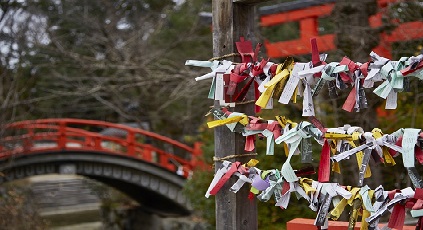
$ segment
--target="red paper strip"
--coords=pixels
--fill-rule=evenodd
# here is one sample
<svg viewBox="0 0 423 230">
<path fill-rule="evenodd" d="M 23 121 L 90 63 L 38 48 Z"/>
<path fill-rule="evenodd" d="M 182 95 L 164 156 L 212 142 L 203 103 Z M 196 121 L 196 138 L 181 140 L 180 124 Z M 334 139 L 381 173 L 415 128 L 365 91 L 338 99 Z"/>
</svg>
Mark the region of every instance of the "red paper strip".
<svg viewBox="0 0 423 230">
<path fill-rule="evenodd" d="M 413 199 L 408 199 L 405 204 L 405 208 L 408 209 L 412 209 L 413 206 L 417 204 L 415 203 L 419 200 Z"/>
<path fill-rule="evenodd" d="M 411 208 L 413 210 L 418 210 L 423 209 L 423 200 L 420 200 L 420 199 L 416 201 Z"/>
<path fill-rule="evenodd" d="M 326 62 L 320 60 L 320 57 L 318 48 L 316 38 L 311 38 L 310 40 L 312 51 L 312 63 L 313 67 L 319 66 L 323 64 L 326 64 Z M 320 72 L 316 73 L 313 76 L 318 78 L 321 77 L 322 73 Z"/>
<path fill-rule="evenodd" d="M 395 190 L 393 190 L 388 192 L 388 196 L 390 200 L 394 199 L 395 194 L 397 193 L 401 193 L 401 190 L 397 189 Z"/>
<path fill-rule="evenodd" d="M 368 70 L 369 62 L 367 62 L 363 64 L 360 66 L 361 73 L 365 76 L 363 77 L 367 77 L 368 73 Z"/>
<path fill-rule="evenodd" d="M 234 95 L 238 82 L 239 83 L 243 81 L 247 78 L 248 75 L 243 74 L 243 68 L 245 68 L 242 63 L 235 66 L 235 68 L 231 71 L 230 75 L 230 79 L 229 86 L 226 93 L 228 95 Z"/>
<path fill-rule="evenodd" d="M 251 41 L 248 41 L 244 40 L 244 37 L 240 37 L 240 41 L 235 43 L 238 51 L 241 55 L 242 61 L 243 63 L 247 63 L 252 62 L 252 58 L 254 57 L 254 53 Z"/>
<path fill-rule="evenodd" d="M 227 116 L 229 116 L 232 112 L 227 109 L 229 108 L 223 107 L 222 106 L 221 111 Z"/>
<path fill-rule="evenodd" d="M 250 120 L 251 119 L 246 129 L 249 130 L 262 130 L 266 129 L 268 125 L 267 122 L 265 123 L 262 122 L 264 121 L 256 117 L 249 116 Z"/>
<path fill-rule="evenodd" d="M 401 70 L 400 71 L 403 75 L 404 76 L 405 76 L 413 72 L 414 72 L 419 69 L 423 68 L 423 61 L 421 61 L 418 65 L 413 68 L 413 66 L 408 66 L 408 67 Z"/>
<path fill-rule="evenodd" d="M 253 201 L 255 197 L 254 193 L 253 193 L 250 191 L 248 195 L 248 199 L 251 201 Z"/>
<path fill-rule="evenodd" d="M 422 164 L 423 164 L 423 151 L 420 147 L 416 146 L 415 147 L 415 156 L 419 163 Z"/>
<path fill-rule="evenodd" d="M 394 228 L 400 230 L 404 229 L 403 228 L 405 217 L 405 205 L 400 204 L 396 204 L 393 209 L 388 225 L 389 228 Z"/>
<path fill-rule="evenodd" d="M 247 76 L 246 75 L 242 75 L 242 73 L 241 73 L 239 68 L 238 70 L 238 72 L 235 68 L 233 71 L 232 69 L 230 76 L 230 80 L 236 83 L 239 83 L 245 80 Z"/>
<path fill-rule="evenodd" d="M 276 74 L 277 67 L 278 65 L 277 64 L 273 64 L 269 69 L 270 74 L 273 76 L 277 75 Z"/>
<path fill-rule="evenodd" d="M 398 156 L 399 153 L 396 151 L 390 148 L 388 150 L 391 155 L 391 156 L 395 157 Z M 402 137 L 399 137 L 396 143 L 394 144 L 400 147 L 402 146 Z"/>
<path fill-rule="evenodd" d="M 423 217 L 420 217 L 416 225 L 416 230 L 423 230 Z"/>
<path fill-rule="evenodd" d="M 353 112 L 352 111 L 356 103 L 356 87 L 353 87 L 353 88 L 347 98 L 342 108 L 344 110 L 349 112 Z"/>
<path fill-rule="evenodd" d="M 240 164 L 239 162 L 233 162 L 230 168 L 225 174 L 217 183 L 211 190 L 210 193 L 212 195 L 216 195 L 216 194 L 223 186 L 236 171 L 237 171 Z"/>
<path fill-rule="evenodd" d="M 350 73 L 354 72 L 358 67 L 355 63 L 348 58 L 344 56 L 340 63 L 340 65 L 347 65 Z M 347 75 L 349 74 L 343 73 L 341 71 L 340 75 L 342 80 L 347 83 L 350 82 L 352 82 L 352 79 Z"/>
<path fill-rule="evenodd" d="M 247 94 L 250 87 L 254 80 L 254 78 L 251 78 L 247 83 L 241 90 L 239 93 L 239 94 L 234 97 L 234 101 L 243 101 L 245 98 Z"/>
<path fill-rule="evenodd" d="M 273 121 L 272 123 L 267 126 L 267 130 L 272 131 L 274 136 L 274 139 L 277 139 L 280 135 L 281 137 L 281 127 L 277 121 Z"/>
<path fill-rule="evenodd" d="M 311 38 L 310 40 L 312 52 L 312 63 L 314 67 L 320 65 L 320 63 L 321 63 L 318 49 L 317 42 L 316 38 Z"/>
<path fill-rule="evenodd" d="M 259 84 L 255 81 L 254 81 L 255 97 L 255 101 L 257 101 L 260 96 L 260 91 L 258 90 Z M 259 113 L 261 111 L 261 107 L 257 105 L 255 105 L 255 113 Z"/>
<path fill-rule="evenodd" d="M 295 173 L 298 177 L 301 177 L 307 175 L 311 175 L 316 173 L 313 166 L 308 166 L 310 167 L 303 168 L 299 170 L 296 170 Z"/>
<path fill-rule="evenodd" d="M 308 119 L 311 123 L 323 133 L 327 132 L 326 131 L 326 129 L 322 123 L 314 116 L 309 116 Z"/>
<path fill-rule="evenodd" d="M 228 89 L 226 93 L 228 95 L 234 95 L 236 88 L 238 84 L 246 79 L 246 76 L 235 74 L 237 73 L 231 73 L 230 76 L 230 80 Z"/>
<path fill-rule="evenodd" d="M 281 194 L 283 195 L 287 193 L 285 192 L 288 192 L 290 188 L 290 186 L 289 182 L 288 182 L 284 180 L 283 183 L 284 181 L 282 188 Z"/>
<path fill-rule="evenodd" d="M 416 188 L 415 191 L 414 198 L 417 199 L 422 199 L 423 201 L 423 189 L 421 188 Z"/>
<path fill-rule="evenodd" d="M 224 90 L 225 102 L 227 103 L 231 103 L 232 101 L 232 97 L 228 92 L 230 88 L 230 74 L 225 74 L 223 75 L 224 83 Z"/>
<path fill-rule="evenodd" d="M 254 145 L 255 137 L 254 135 L 249 135 L 251 136 L 246 136 L 245 150 L 246 151 L 250 152 L 254 150 L 255 148 L 255 143 Z"/>
<path fill-rule="evenodd" d="M 257 65 L 253 66 L 252 71 L 253 76 L 258 76 L 264 73 L 263 70 L 264 66 L 267 64 L 268 60 L 262 59 L 262 61 Z"/>
<path fill-rule="evenodd" d="M 327 139 L 325 139 L 321 154 L 318 172 L 318 181 L 321 182 L 328 182 L 330 178 L 330 147 L 328 143 Z"/>
</svg>

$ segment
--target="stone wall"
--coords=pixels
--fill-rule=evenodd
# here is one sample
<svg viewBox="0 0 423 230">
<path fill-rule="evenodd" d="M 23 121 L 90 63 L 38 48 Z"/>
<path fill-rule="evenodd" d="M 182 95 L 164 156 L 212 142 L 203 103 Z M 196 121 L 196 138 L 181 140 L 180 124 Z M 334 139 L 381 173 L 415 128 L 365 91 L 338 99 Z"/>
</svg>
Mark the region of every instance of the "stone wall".
<svg viewBox="0 0 423 230">
<path fill-rule="evenodd" d="M 102 207 L 102 211 L 103 225 L 104 230 L 176 230 L 174 229 L 183 230 L 204 230 L 211 229 L 203 222 L 198 221 L 191 217 L 181 217 L 175 218 L 165 217 L 161 217 L 155 214 L 149 212 L 138 206 L 134 207 L 124 208 L 119 208 L 113 209 Z"/>
</svg>

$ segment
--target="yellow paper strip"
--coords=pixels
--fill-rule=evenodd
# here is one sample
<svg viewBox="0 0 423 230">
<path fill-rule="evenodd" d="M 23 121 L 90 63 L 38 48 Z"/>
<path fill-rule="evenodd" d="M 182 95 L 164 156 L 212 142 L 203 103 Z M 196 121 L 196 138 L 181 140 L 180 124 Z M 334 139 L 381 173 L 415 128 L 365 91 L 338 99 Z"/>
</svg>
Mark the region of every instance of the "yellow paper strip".
<svg viewBox="0 0 423 230">
<path fill-rule="evenodd" d="M 282 79 L 287 77 L 288 75 L 289 77 L 289 71 L 285 69 L 280 73 L 276 75 L 268 82 L 263 86 L 266 88 L 264 92 L 262 93 L 258 99 L 255 104 L 261 107 L 261 108 L 265 108 L 273 93 L 273 91 L 277 83 L 281 81 Z"/>
<path fill-rule="evenodd" d="M 241 121 L 243 118 L 244 120 L 244 116 L 235 116 L 221 120 L 215 120 L 207 123 L 207 124 L 209 128 L 213 128 L 215 127 L 224 125 Z"/>
</svg>

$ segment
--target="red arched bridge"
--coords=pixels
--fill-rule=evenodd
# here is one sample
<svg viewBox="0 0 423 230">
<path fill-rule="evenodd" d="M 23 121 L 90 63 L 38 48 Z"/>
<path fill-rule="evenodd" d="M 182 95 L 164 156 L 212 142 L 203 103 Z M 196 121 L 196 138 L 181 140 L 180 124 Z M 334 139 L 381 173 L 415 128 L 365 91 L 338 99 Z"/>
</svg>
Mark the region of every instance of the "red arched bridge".
<svg viewBox="0 0 423 230">
<path fill-rule="evenodd" d="M 200 144 L 197 143 L 192 147 L 152 132 L 119 124 L 115 124 L 102 121 L 74 119 L 43 119 L 17 122 L 3 126 L 0 142 L 0 183 L 35 175 L 52 174 L 78 174 L 96 180 L 116 188 L 136 200 L 143 206 L 154 212 L 166 215 L 185 215 L 190 213 L 191 209 L 188 201 L 182 192 L 182 187 L 194 168 L 198 163 L 197 159 L 201 154 Z"/>
</svg>

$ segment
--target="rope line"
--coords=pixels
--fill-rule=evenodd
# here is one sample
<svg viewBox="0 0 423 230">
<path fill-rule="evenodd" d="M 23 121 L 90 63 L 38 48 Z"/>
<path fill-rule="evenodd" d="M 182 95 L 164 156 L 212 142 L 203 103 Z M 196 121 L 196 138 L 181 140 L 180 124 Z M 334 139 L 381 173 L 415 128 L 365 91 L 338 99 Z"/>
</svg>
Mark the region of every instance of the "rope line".
<svg viewBox="0 0 423 230">
<path fill-rule="evenodd" d="M 256 153 L 248 153 L 244 154 L 239 154 L 229 155 L 221 158 L 213 156 L 213 161 L 218 162 L 218 161 L 223 162 L 225 160 L 232 159 L 240 157 L 255 156 L 259 155 Z"/>
</svg>

